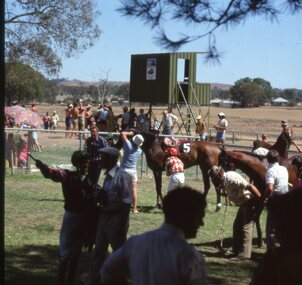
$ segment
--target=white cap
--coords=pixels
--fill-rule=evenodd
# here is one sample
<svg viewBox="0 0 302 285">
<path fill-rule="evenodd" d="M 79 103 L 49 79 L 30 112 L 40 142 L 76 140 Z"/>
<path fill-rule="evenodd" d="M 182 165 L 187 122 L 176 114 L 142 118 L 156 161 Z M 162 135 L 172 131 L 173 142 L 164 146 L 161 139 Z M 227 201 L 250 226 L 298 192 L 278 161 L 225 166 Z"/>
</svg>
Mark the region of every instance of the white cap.
<svg viewBox="0 0 302 285">
<path fill-rule="evenodd" d="M 219 115 L 217 116 L 224 117 L 225 117 L 225 114 L 222 112 L 221 112 L 217 114 Z"/>
<path fill-rule="evenodd" d="M 201 115 L 198 115 L 196 118 L 196 120 L 200 120 L 202 118 Z"/>
<path fill-rule="evenodd" d="M 138 146 L 141 146 L 143 144 L 144 140 L 145 139 L 141 136 L 143 135 L 138 134 L 134 136 L 132 140 L 134 141 L 132 142 Z"/>
</svg>

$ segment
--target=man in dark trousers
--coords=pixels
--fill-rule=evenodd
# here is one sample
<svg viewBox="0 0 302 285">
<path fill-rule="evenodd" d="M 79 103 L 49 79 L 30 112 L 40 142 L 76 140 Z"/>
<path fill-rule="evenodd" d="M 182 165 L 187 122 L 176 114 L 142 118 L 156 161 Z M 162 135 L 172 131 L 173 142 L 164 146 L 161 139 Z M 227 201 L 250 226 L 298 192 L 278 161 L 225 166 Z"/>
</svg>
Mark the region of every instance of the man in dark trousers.
<svg viewBox="0 0 302 285">
<path fill-rule="evenodd" d="M 92 254 L 92 263 L 87 285 L 100 285 L 100 276 L 99 272 L 108 254 L 108 249 L 110 244 L 113 251 L 117 250 L 126 241 L 129 224 L 129 216 L 132 199 L 132 184 L 130 175 L 124 170 L 117 165 L 118 159 L 120 154 L 118 149 L 111 147 L 105 147 L 100 150 L 101 160 L 101 169 L 105 169 L 105 177 L 102 190 L 100 205 L 100 212 L 97 225 L 97 230 L 95 248 Z"/>
<path fill-rule="evenodd" d="M 103 148 L 108 146 L 107 141 L 100 135 L 99 134 L 99 130 L 96 126 L 92 126 L 94 127 L 91 127 L 91 135 L 92 136 L 87 139 L 85 147 L 87 151 L 90 156 L 89 175 L 93 183 L 93 184 L 97 184 L 101 171 L 100 158 L 99 153 L 98 155 L 99 150 Z"/>
<path fill-rule="evenodd" d="M 89 154 L 85 151 L 76 151 L 72 154 L 71 161 L 76 170 L 74 171 L 50 168 L 39 160 L 36 161 L 36 166 L 40 169 L 43 176 L 56 182 L 61 182 L 64 199 L 64 208 L 65 210 L 60 233 L 60 259 L 58 279 L 57 285 L 62 285 L 66 284 L 70 285 L 74 284 L 75 274 L 79 255 L 80 255 L 83 244 L 84 238 L 91 228 L 87 227 L 93 219 L 96 209 L 95 188 L 92 184 L 88 176 Z"/>
</svg>

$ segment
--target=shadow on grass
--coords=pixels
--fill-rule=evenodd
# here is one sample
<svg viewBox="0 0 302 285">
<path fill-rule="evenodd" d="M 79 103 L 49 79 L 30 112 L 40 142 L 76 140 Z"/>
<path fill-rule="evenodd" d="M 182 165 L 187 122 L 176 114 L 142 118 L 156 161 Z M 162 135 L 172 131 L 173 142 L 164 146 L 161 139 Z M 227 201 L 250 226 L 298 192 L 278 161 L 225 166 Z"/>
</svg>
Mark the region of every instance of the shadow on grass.
<svg viewBox="0 0 302 285">
<path fill-rule="evenodd" d="M 156 206 L 138 206 L 138 210 L 143 213 L 161 214 L 163 214 L 163 213 L 162 209 L 160 209 Z"/>
<path fill-rule="evenodd" d="M 27 284 L 36 285 L 52 285 L 56 283 L 58 262 L 59 249 L 58 246 L 32 246 L 28 245 L 21 247 L 7 248 L 5 252 L 5 285 L 23 285 Z M 84 250 L 79 261 L 75 285 L 83 284 L 89 267 L 89 254 Z"/>
</svg>

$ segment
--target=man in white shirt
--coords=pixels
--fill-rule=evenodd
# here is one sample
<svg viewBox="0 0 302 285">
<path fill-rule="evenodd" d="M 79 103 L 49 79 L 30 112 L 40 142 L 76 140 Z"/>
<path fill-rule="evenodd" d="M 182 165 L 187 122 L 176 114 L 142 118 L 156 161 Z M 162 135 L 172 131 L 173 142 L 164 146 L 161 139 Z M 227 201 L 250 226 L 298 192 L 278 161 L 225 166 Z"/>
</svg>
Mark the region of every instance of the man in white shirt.
<svg viewBox="0 0 302 285">
<path fill-rule="evenodd" d="M 173 131 L 174 123 L 178 121 L 178 117 L 175 115 L 165 110 L 166 111 L 163 111 L 162 125 L 163 127 L 163 134 L 169 135 L 173 135 Z"/>
<path fill-rule="evenodd" d="M 289 178 L 287 169 L 283 166 L 279 165 L 278 161 L 279 157 L 278 151 L 271 149 L 267 155 L 267 160 L 269 164 L 266 173 L 265 177 L 266 185 L 266 189 L 269 197 L 286 193 L 288 192 L 288 184 Z M 266 226 L 266 239 L 267 249 L 273 249 L 275 245 L 274 234 L 274 229 L 271 222 L 272 218 L 268 212 Z"/>
<path fill-rule="evenodd" d="M 221 111 L 218 115 L 219 119 L 218 123 L 214 127 L 216 130 L 217 131 L 216 136 L 216 142 L 219 143 L 223 143 L 225 142 L 226 134 L 226 130 L 228 125 L 228 121 L 225 118 L 225 114 L 222 112 Z"/>
<path fill-rule="evenodd" d="M 160 228 L 155 230 L 131 237 L 123 246 L 112 254 L 103 265 L 101 270 L 101 274 L 104 284 L 126 284 L 125 279 L 130 278 L 133 285 L 163 285 L 179 285 L 183 284 L 200 285 L 208 284 L 204 261 L 202 254 L 196 250 L 193 246 L 188 244 L 186 239 L 196 237 L 198 228 L 203 225 L 203 218 L 205 214 L 206 203 L 204 194 L 189 187 L 181 187 L 168 192 L 163 201 L 163 209 L 165 217 L 165 222 Z"/>
</svg>

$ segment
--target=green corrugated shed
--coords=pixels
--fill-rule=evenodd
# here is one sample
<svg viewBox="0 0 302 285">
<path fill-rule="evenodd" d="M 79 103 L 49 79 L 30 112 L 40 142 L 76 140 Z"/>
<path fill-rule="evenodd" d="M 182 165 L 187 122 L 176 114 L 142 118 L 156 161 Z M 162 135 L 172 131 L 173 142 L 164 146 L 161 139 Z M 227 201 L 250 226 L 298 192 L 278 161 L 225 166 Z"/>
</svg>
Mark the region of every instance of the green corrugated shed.
<svg viewBox="0 0 302 285">
<path fill-rule="evenodd" d="M 211 92 L 210 84 L 204 84 L 196 83 L 196 55 L 199 53 L 193 52 L 179 52 L 175 53 L 150 54 L 134 55 L 131 56 L 130 89 L 130 102 L 134 102 L 149 103 L 153 105 L 178 103 L 183 101 L 177 80 L 177 76 L 178 72 L 177 68 L 179 59 L 184 59 L 185 64 L 184 79 L 186 81 L 179 83 L 184 91 L 187 87 L 186 98 L 187 102 L 192 105 L 209 105 Z"/>
</svg>

